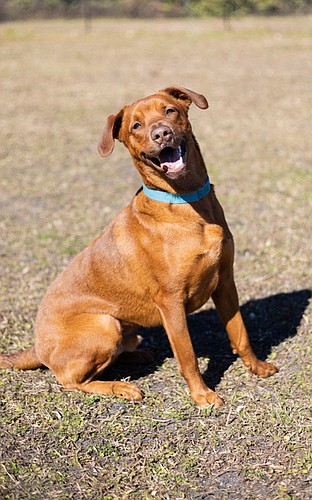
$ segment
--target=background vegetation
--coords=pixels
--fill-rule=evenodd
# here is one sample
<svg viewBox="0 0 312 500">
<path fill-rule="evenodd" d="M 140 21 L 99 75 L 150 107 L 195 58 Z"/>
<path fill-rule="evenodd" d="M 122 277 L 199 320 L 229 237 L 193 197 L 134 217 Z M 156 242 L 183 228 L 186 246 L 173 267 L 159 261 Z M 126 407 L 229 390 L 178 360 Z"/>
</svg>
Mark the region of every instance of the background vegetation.
<svg viewBox="0 0 312 500">
<path fill-rule="evenodd" d="M 99 158 L 96 148 L 107 115 L 117 112 L 123 105 L 172 84 L 180 84 L 206 95 L 211 106 L 205 111 L 192 107 L 190 113 L 193 128 L 236 241 L 235 272 L 244 318 L 258 357 L 271 359 L 281 371 L 266 381 L 250 375 L 232 354 L 225 333 L 211 302 L 189 319 L 192 338 L 205 380 L 226 400 L 224 408 L 199 410 L 190 400 L 187 388 L 179 374 L 163 329 L 142 330 L 145 345 L 155 350 L 156 364 L 145 367 L 116 365 L 104 376 L 134 380 L 146 394 L 141 404 L 63 390 L 49 370 L 26 372 L 0 370 L 0 499 L 173 499 L 216 499 L 307 500 L 312 498 L 311 419 L 312 344 L 311 278 L 311 139 L 312 63 L 311 16 L 233 19 L 231 30 L 225 30 L 220 19 L 158 19 L 154 20 L 94 19 L 92 31 L 86 32 L 82 20 L 43 20 L 1 23 L 0 28 L 0 351 L 13 351 L 30 345 L 33 340 L 33 325 L 38 304 L 49 283 L 77 252 L 86 246 L 131 198 L 141 184 L 127 152 L 119 143 L 110 158 Z"/>
<path fill-rule="evenodd" d="M 74 16 L 104 16 L 159 17 L 204 16 L 208 15 L 228 18 L 232 16 L 251 14 L 285 14 L 309 12 L 312 7 L 312 0 L 156 0 L 152 1 L 148 0 L 2 0 L 0 8 L 0 19 L 13 19 L 29 17 Z"/>
</svg>

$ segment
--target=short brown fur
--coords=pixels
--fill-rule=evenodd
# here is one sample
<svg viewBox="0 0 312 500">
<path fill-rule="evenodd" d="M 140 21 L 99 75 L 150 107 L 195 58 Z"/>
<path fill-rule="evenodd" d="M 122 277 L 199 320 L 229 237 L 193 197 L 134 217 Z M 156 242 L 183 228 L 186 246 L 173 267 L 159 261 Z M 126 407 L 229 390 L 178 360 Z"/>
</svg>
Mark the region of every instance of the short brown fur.
<svg viewBox="0 0 312 500">
<path fill-rule="evenodd" d="M 272 364 L 258 360 L 252 349 L 239 309 L 238 298 L 233 276 L 234 243 L 213 187 L 205 197 L 193 203 L 174 204 L 155 201 L 149 198 L 140 189 L 129 205 L 116 217 L 104 232 L 70 263 L 61 275 L 52 283 L 40 305 L 36 321 L 35 347 L 10 355 L 0 355 L 0 366 L 22 369 L 33 369 L 43 365 L 52 369 L 58 380 L 66 389 L 79 389 L 85 392 L 112 395 L 138 401 L 143 397 L 140 389 L 131 383 L 98 380 L 98 376 L 124 352 L 135 362 L 149 362 L 151 358 L 148 352 L 136 349 L 141 341 L 135 332 L 138 326 L 148 327 L 162 324 L 166 331 L 180 371 L 187 382 L 193 399 L 200 407 L 209 404 L 222 405 L 222 399 L 205 385 L 199 370 L 187 326 L 186 315 L 201 307 L 211 297 L 226 328 L 233 351 L 239 355 L 248 369 L 264 378 L 278 371 Z M 187 113 L 192 102 L 202 109 L 209 107 L 205 97 L 182 87 L 171 87 L 124 107 L 117 115 L 109 115 L 99 148 L 100 155 L 107 156 L 113 151 L 115 138 L 123 142 L 128 149 L 145 185 L 153 189 L 178 194 L 194 192 L 204 185 L 207 175 L 203 159 L 191 128 Z M 182 144 L 186 151 L 179 165 L 159 160 L 166 151 L 181 151 Z"/>
</svg>

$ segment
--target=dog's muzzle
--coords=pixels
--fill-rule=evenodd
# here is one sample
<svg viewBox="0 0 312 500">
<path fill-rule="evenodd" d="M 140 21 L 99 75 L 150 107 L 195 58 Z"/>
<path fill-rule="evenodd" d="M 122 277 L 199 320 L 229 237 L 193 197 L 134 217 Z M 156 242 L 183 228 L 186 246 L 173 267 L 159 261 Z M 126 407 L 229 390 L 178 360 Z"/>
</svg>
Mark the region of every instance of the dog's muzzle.
<svg viewBox="0 0 312 500">
<path fill-rule="evenodd" d="M 153 149 L 153 153 L 149 154 L 144 153 L 143 157 L 153 164 L 157 169 L 167 175 L 168 177 L 175 178 L 184 173 L 186 166 L 186 143 L 177 137 L 169 126 L 165 125 L 161 125 L 153 129 L 150 134 L 150 137 L 154 145 Z"/>
</svg>

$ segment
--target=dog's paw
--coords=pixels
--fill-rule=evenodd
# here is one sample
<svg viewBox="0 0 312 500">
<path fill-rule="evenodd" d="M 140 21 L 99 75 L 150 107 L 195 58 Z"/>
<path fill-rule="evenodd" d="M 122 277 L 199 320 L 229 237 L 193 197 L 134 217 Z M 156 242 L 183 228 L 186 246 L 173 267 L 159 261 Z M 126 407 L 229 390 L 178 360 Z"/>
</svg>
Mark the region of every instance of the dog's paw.
<svg viewBox="0 0 312 500">
<path fill-rule="evenodd" d="M 278 368 L 276 367 L 272 364 L 265 361 L 257 360 L 257 363 L 256 363 L 250 367 L 250 370 L 255 374 L 263 378 L 266 378 L 273 375 L 278 372 Z"/>
<path fill-rule="evenodd" d="M 191 394 L 192 398 L 196 403 L 198 406 L 203 407 L 207 406 L 212 405 L 216 408 L 222 407 L 224 403 L 223 401 L 215 392 L 208 388 L 207 387 L 206 391 L 201 391 L 197 393 L 193 393 Z"/>
<path fill-rule="evenodd" d="M 115 395 L 114 396 L 132 401 L 141 401 L 143 396 L 142 393 L 138 387 L 137 387 L 133 384 L 126 382 L 115 382 L 111 385 L 112 395 Z"/>
</svg>

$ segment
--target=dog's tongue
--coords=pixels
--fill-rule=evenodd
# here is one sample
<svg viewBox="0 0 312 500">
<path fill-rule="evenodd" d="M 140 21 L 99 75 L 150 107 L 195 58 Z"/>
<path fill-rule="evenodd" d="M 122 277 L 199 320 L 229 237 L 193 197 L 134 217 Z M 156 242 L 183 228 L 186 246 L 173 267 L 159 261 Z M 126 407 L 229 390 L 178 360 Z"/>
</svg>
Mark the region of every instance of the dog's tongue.
<svg viewBox="0 0 312 500">
<path fill-rule="evenodd" d="M 160 153 L 159 158 L 161 168 L 165 171 L 177 171 L 181 170 L 184 166 L 184 164 L 181 149 L 180 147 L 175 149 L 171 148 L 166 148 Z"/>
</svg>

